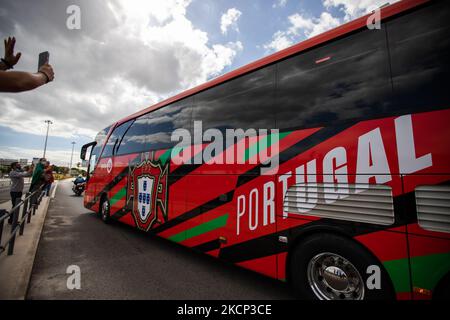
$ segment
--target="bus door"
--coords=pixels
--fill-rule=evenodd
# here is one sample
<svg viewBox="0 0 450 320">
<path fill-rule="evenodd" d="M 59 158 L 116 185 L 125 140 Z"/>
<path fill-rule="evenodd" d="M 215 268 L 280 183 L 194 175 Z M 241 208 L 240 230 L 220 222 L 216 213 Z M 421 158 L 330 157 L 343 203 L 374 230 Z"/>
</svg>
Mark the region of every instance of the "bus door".
<svg viewBox="0 0 450 320">
<path fill-rule="evenodd" d="M 130 174 L 130 170 L 137 162 L 136 158 L 140 158 L 140 153 L 135 151 L 143 150 L 132 145 L 128 132 L 135 120 L 131 120 L 117 126 L 111 135 L 105 148 L 104 152 L 106 159 L 106 170 L 103 171 L 106 190 L 110 204 L 110 216 L 128 224 L 133 225 L 131 217 L 127 214 L 129 211 L 128 204 L 130 201 L 128 194 L 129 183 L 128 178 Z"/>
<path fill-rule="evenodd" d="M 82 147 L 81 154 L 81 159 L 84 160 L 86 159 L 86 155 L 91 147 L 88 166 L 88 170 L 86 187 L 84 201 L 85 206 L 89 207 L 91 210 L 98 211 L 98 203 L 97 194 L 101 184 L 101 180 L 99 178 L 100 174 L 99 173 L 100 169 L 98 165 L 100 156 L 108 134 L 110 130 L 109 126 L 98 133 L 95 139 L 95 142 L 87 144 Z"/>
<path fill-rule="evenodd" d="M 84 200 L 85 204 L 93 201 L 95 194 L 95 185 L 90 178 L 95 168 L 95 161 L 96 157 L 94 151 L 97 143 L 96 141 L 83 145 L 81 151 L 80 158 L 83 162 L 83 166 L 88 168 L 86 179 L 86 187 Z M 89 157 L 85 156 L 89 153 Z"/>
</svg>

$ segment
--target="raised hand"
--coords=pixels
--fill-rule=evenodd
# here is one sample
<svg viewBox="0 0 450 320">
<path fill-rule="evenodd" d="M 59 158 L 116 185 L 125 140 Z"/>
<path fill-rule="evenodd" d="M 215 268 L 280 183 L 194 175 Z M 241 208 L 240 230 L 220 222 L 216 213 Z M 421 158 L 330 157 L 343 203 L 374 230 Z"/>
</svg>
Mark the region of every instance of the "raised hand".
<svg viewBox="0 0 450 320">
<path fill-rule="evenodd" d="M 4 39 L 4 43 L 5 49 L 4 59 L 8 65 L 8 67 L 11 67 L 17 64 L 21 56 L 21 53 L 14 54 L 14 48 L 16 41 L 15 37 L 8 37 L 8 39 Z"/>
</svg>

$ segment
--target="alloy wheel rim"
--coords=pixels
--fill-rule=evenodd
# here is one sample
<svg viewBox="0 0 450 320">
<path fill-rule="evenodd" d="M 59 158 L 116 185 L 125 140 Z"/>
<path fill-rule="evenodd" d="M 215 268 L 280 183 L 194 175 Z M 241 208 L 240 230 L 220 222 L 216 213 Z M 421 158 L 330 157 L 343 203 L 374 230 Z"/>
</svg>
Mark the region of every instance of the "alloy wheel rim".
<svg viewBox="0 0 450 320">
<path fill-rule="evenodd" d="M 359 272 L 351 262 L 338 254 L 326 252 L 315 256 L 309 261 L 307 269 L 307 279 L 310 287 L 317 298 L 321 300 L 363 300 L 365 291 L 364 288 L 364 282 Z"/>
<path fill-rule="evenodd" d="M 108 201 L 104 201 L 102 207 L 102 216 L 103 220 L 106 220 L 108 218 L 109 212 L 109 205 Z"/>
</svg>

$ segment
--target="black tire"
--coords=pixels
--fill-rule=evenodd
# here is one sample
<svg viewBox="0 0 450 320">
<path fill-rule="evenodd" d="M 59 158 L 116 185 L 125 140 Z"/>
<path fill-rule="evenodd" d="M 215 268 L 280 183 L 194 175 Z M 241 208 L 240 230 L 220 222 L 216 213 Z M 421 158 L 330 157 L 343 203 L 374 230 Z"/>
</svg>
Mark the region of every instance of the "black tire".
<svg viewBox="0 0 450 320">
<path fill-rule="evenodd" d="M 106 197 L 104 197 L 101 202 L 99 208 L 99 216 L 104 223 L 107 224 L 111 221 L 110 212 L 110 203 L 108 198 Z"/>
<path fill-rule="evenodd" d="M 332 299 L 340 300 L 347 299 L 380 300 L 392 300 L 396 298 L 391 281 L 387 273 L 377 259 L 361 245 L 351 240 L 344 237 L 332 234 L 316 234 L 301 240 L 293 250 L 289 263 L 289 272 L 291 284 L 299 298 L 307 300 Z M 367 279 L 372 275 L 367 273 L 367 268 L 372 265 L 380 266 L 381 274 L 381 288 L 369 290 L 367 286 Z M 328 268 L 330 261 L 334 261 L 337 266 L 343 268 L 337 270 Z M 351 291 L 346 279 L 350 279 L 350 275 L 353 275 L 351 282 L 359 284 L 352 287 Z M 339 286 L 346 286 L 348 296 L 342 294 Z M 343 271 L 345 276 L 336 278 L 336 275 Z M 324 270 L 323 265 L 327 265 L 326 272 Z M 318 262 L 324 260 L 324 264 Z M 321 270 L 316 272 L 310 270 Z M 327 278 L 332 281 L 327 282 Z M 344 282 L 339 281 L 344 278 Z M 317 274 L 317 278 L 313 276 Z M 336 283 L 335 279 L 339 279 Z"/>
<path fill-rule="evenodd" d="M 437 286 L 433 293 L 433 299 L 438 300 L 449 301 L 450 299 L 450 273 L 447 274 L 447 275 L 443 277 L 443 278 Z"/>
</svg>

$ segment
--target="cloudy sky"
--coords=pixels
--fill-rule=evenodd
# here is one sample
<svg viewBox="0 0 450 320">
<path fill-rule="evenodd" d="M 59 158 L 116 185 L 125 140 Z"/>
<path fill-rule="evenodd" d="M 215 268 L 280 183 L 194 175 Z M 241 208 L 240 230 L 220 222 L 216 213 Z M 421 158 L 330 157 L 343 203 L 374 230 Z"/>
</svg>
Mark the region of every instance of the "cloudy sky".
<svg viewBox="0 0 450 320">
<path fill-rule="evenodd" d="M 31 92 L 16 94 L 0 94 L 0 158 L 29 158 L 42 156 L 46 126 L 44 119 L 50 119 L 55 123 L 51 126 L 48 147 L 48 157 L 56 164 L 68 165 L 72 141 L 76 142 L 76 159 L 81 145 L 92 140 L 97 132 L 114 121 L 187 89 L 279 50 L 335 27 L 364 14 L 375 6 L 386 4 L 386 0 L 157 0 L 0 0 L 0 38 L 14 35 L 17 39 L 16 50 L 23 52 L 16 70 L 36 71 L 39 52 L 50 51 L 50 61 L 56 73 L 55 82 Z M 70 30 L 66 27 L 67 9 L 71 5 L 78 5 L 81 10 L 81 30 Z"/>
</svg>

